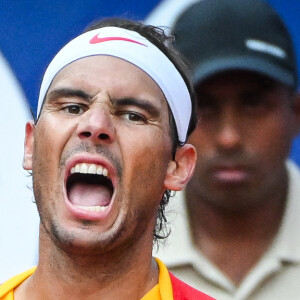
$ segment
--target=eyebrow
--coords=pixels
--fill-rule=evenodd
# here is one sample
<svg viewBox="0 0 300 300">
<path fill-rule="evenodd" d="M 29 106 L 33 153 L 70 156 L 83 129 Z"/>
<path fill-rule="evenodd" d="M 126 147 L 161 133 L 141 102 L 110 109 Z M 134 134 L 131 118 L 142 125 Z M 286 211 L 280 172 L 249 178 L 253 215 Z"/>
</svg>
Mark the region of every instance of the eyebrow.
<svg viewBox="0 0 300 300">
<path fill-rule="evenodd" d="M 48 101 L 53 101 L 60 97 L 73 97 L 80 98 L 86 101 L 91 102 L 92 96 L 88 94 L 82 90 L 78 89 L 63 88 L 59 88 L 52 91 L 47 94 Z"/>
<path fill-rule="evenodd" d="M 203 92 L 197 92 L 195 93 L 196 95 L 196 99 L 198 104 L 201 104 L 204 100 L 207 104 L 207 101 L 214 101 L 216 100 L 215 97 L 207 93 Z"/>
<path fill-rule="evenodd" d="M 138 99 L 130 97 L 126 98 L 124 98 L 112 100 L 113 104 L 116 106 L 135 106 L 145 110 L 149 113 L 154 117 L 158 117 L 160 113 L 159 109 L 151 102 L 149 100 L 143 99 Z"/>
<path fill-rule="evenodd" d="M 123 97 L 125 98 L 112 99 L 111 101 L 114 106 L 135 106 L 145 110 L 149 113 L 154 117 L 158 117 L 160 113 L 159 108 L 156 107 L 151 101 L 144 99 L 139 99 L 132 97 Z M 90 95 L 84 91 L 79 89 L 63 88 L 59 88 L 54 90 L 53 90 L 48 93 L 47 96 L 49 102 L 54 101 L 58 98 L 63 97 L 69 97 L 67 98 L 74 97 L 79 98 L 88 102 L 92 102 L 93 96 Z"/>
</svg>

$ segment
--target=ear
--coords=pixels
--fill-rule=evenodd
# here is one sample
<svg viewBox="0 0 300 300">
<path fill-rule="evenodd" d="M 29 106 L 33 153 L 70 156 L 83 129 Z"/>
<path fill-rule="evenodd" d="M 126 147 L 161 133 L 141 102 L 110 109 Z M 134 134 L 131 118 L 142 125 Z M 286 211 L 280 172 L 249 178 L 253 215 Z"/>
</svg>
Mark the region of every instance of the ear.
<svg viewBox="0 0 300 300">
<path fill-rule="evenodd" d="M 31 170 L 32 168 L 32 161 L 33 149 L 34 133 L 34 129 L 35 129 L 34 125 L 34 121 L 31 121 L 26 123 L 25 134 L 24 153 L 23 164 L 23 168 L 26 170 Z"/>
<path fill-rule="evenodd" d="M 169 164 L 165 180 L 165 188 L 171 190 L 175 191 L 179 191 L 183 189 L 189 180 L 193 175 L 197 158 L 197 154 L 194 146 L 190 144 L 186 144 L 178 148 L 176 152 L 175 159 L 169 162 Z"/>
</svg>

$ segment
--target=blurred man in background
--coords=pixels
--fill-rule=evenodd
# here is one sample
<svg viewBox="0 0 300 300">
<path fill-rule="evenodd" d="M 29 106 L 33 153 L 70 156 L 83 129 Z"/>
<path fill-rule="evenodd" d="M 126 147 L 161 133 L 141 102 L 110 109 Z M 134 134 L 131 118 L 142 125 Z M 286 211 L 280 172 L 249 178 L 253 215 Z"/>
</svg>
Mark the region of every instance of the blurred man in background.
<svg viewBox="0 0 300 300">
<path fill-rule="evenodd" d="M 300 101 L 296 89 L 298 81 L 294 49 L 290 36 L 278 14 L 265 2 L 257 0 L 202 0 L 186 9 L 177 20 L 173 29 L 177 48 L 192 65 L 196 93 L 201 114 L 199 123 L 190 140 L 197 147 L 198 159 L 195 174 L 183 194 L 177 194 L 173 207 L 180 211 L 174 222 L 173 232 L 166 247 L 161 247 L 159 253 L 174 273 L 191 284 L 222 300 L 231 299 L 297 299 L 300 292 L 298 281 L 300 274 L 300 225 L 299 216 L 300 171 L 292 162 L 287 160 L 293 138 L 298 134 L 300 115 Z"/>
</svg>

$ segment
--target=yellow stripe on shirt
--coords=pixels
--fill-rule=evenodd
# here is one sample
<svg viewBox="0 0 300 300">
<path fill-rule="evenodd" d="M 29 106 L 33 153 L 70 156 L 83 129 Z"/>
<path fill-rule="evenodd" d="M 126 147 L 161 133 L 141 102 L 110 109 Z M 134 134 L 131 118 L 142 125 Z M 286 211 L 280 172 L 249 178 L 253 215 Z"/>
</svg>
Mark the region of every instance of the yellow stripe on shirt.
<svg viewBox="0 0 300 300">
<path fill-rule="evenodd" d="M 159 280 L 158 284 L 151 289 L 141 300 L 173 300 L 173 292 L 171 280 L 168 271 L 166 267 L 159 259 L 155 258 L 159 268 Z M 14 289 L 27 279 L 27 278 L 33 274 L 37 267 L 34 267 L 27 271 L 15 276 L 4 283 L 0 287 L 0 300 L 14 300 Z"/>
</svg>

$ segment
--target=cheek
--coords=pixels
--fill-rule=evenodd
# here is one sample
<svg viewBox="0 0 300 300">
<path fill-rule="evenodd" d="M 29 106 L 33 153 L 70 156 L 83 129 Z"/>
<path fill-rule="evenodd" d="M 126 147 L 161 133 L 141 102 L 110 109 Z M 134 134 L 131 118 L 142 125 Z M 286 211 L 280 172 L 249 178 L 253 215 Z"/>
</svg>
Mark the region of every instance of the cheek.
<svg viewBox="0 0 300 300">
<path fill-rule="evenodd" d="M 50 184 L 45 185 L 48 186 L 53 183 L 55 179 L 57 180 L 59 169 L 60 159 L 67 140 L 66 136 L 68 131 L 66 126 L 60 126 L 60 130 L 55 123 L 57 122 L 51 122 L 46 118 L 42 118 L 44 119 L 40 119 L 36 127 L 34 140 L 35 139 L 33 159 L 33 169 L 34 177 L 39 177 L 39 179 L 42 183 L 46 181 Z"/>
<path fill-rule="evenodd" d="M 74 131 L 74 124 L 70 122 L 61 122 L 59 119 L 51 117 L 51 115 L 47 115 L 40 119 L 36 128 L 35 135 L 35 139 L 37 151 L 36 156 L 41 156 L 42 159 L 50 159 L 52 156 L 52 160 L 54 159 L 59 160 L 65 146 Z M 50 163 L 50 161 L 47 162 Z"/>
<path fill-rule="evenodd" d="M 51 184 L 53 180 L 52 180 L 58 169 L 54 167 L 58 165 L 57 164 L 54 159 L 56 150 L 54 146 L 54 140 L 47 134 L 47 130 L 39 126 L 35 133 L 35 139 L 33 161 L 33 178 L 35 186 L 43 187 L 43 190 L 48 189 Z"/>
<path fill-rule="evenodd" d="M 159 198 L 164 191 L 164 182 L 168 165 L 171 155 L 171 148 L 168 144 L 168 142 L 158 141 L 153 139 L 152 143 L 142 140 L 133 144 L 126 146 L 123 154 L 125 170 L 126 174 L 123 173 L 125 180 L 131 181 L 127 183 L 133 187 L 133 190 L 138 190 L 148 195 L 152 195 L 156 192 Z M 161 186 L 161 189 L 157 188 Z"/>
<path fill-rule="evenodd" d="M 290 121 L 291 116 L 285 115 L 278 115 L 268 118 L 263 122 L 262 122 L 252 128 L 252 132 L 254 132 L 257 134 L 253 134 L 251 140 L 253 145 L 256 149 L 255 151 L 263 153 L 265 156 L 271 158 L 269 159 L 281 160 L 285 159 L 288 155 L 293 137 L 292 127 Z"/>
<path fill-rule="evenodd" d="M 214 146 L 213 139 L 212 131 L 207 129 L 203 126 L 201 128 L 198 124 L 198 126 L 191 135 L 188 141 L 190 143 L 195 146 L 196 150 L 197 150 L 197 155 L 198 159 L 197 160 L 197 164 L 201 158 L 201 157 L 205 157 L 208 155 L 212 155 Z"/>
</svg>

